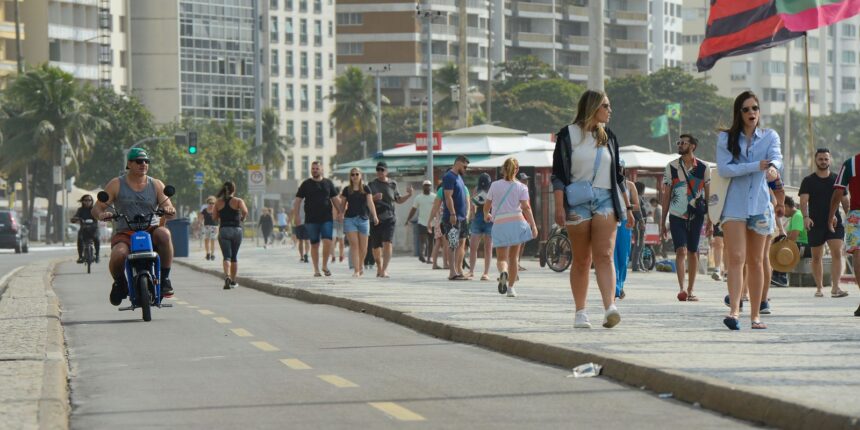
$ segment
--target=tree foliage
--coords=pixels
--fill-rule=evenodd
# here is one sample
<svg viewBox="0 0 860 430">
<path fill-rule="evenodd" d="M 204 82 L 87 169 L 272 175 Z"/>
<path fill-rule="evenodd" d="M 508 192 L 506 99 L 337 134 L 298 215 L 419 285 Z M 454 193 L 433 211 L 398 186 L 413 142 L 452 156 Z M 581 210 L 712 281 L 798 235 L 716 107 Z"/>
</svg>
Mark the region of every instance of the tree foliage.
<svg viewBox="0 0 860 430">
<path fill-rule="evenodd" d="M 503 126 L 536 133 L 553 131 L 572 121 L 575 110 L 576 101 L 585 90 L 582 86 L 560 78 L 524 81 L 496 94 L 493 109 L 493 119 Z"/>
</svg>

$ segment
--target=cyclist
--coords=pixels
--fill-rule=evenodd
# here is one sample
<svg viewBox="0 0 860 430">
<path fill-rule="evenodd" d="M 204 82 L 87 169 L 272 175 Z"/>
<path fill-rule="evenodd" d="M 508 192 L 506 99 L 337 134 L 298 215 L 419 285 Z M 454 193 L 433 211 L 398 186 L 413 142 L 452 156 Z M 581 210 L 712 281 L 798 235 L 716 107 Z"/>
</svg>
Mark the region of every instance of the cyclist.
<svg viewBox="0 0 860 430">
<path fill-rule="evenodd" d="M 107 211 L 109 204 L 113 204 L 117 211 L 130 217 L 140 214 L 147 214 L 159 207 L 163 210 L 166 218 L 174 218 L 176 211 L 169 199 L 164 194 L 164 183 L 147 175 L 150 163 L 149 155 L 141 148 L 132 148 L 127 154 L 127 174 L 110 180 L 104 190 L 109 196 L 107 203 L 98 202 L 92 211 L 93 216 L 101 220 L 107 220 L 113 215 Z M 110 295 L 110 303 L 117 307 L 128 292 L 124 272 L 124 263 L 130 251 L 130 239 L 132 232 L 124 220 L 117 220 L 115 233 L 111 240 L 111 252 L 109 268 L 114 281 Z M 155 250 L 159 254 L 161 263 L 161 288 L 163 297 L 172 297 L 174 292 L 169 278 L 173 257 L 173 249 L 170 233 L 164 226 L 152 225 L 149 229 Z"/>
<path fill-rule="evenodd" d="M 94 201 L 92 195 L 84 194 L 79 201 L 81 205 L 77 210 L 75 214 L 70 221 L 74 223 L 80 223 L 80 228 L 78 232 L 77 244 L 78 258 L 77 263 L 84 263 L 83 252 L 84 240 L 91 239 L 93 242 L 95 263 L 99 262 L 100 241 L 98 224 L 92 214 L 93 203 Z M 85 222 L 88 220 L 92 221 L 89 223 Z"/>
</svg>

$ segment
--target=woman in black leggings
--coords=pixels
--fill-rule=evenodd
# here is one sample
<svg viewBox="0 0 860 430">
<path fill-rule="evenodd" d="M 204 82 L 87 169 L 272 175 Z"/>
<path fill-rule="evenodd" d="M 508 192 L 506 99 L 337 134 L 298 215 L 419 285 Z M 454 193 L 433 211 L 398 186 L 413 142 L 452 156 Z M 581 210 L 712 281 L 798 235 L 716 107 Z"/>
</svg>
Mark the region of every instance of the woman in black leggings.
<svg viewBox="0 0 860 430">
<path fill-rule="evenodd" d="M 231 181 L 226 181 L 217 195 L 217 200 L 214 208 L 213 219 L 219 222 L 219 243 L 223 257 L 223 268 L 225 276 L 224 289 L 236 288 L 237 262 L 237 254 L 242 241 L 243 234 L 242 223 L 248 215 L 248 210 L 243 200 L 234 196 L 235 192 L 235 184 Z"/>
</svg>

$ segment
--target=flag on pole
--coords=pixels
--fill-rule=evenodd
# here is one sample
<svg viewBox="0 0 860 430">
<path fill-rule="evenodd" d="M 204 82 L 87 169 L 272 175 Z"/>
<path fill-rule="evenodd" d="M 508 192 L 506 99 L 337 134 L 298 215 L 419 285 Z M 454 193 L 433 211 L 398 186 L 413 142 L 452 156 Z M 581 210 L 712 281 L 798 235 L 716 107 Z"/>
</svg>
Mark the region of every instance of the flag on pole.
<svg viewBox="0 0 860 430">
<path fill-rule="evenodd" d="M 776 7 L 787 28 L 793 31 L 806 31 L 833 24 L 856 15 L 860 12 L 860 0 L 776 0 Z"/>
<path fill-rule="evenodd" d="M 666 115 L 661 115 L 651 121 L 650 125 L 651 133 L 651 137 L 661 137 L 667 135 L 669 131 L 668 116 Z"/>
<path fill-rule="evenodd" d="M 704 40 L 700 46 L 698 59 L 696 64 L 699 72 L 711 69 L 718 60 L 724 57 L 744 54 L 767 49 L 803 35 L 803 32 L 793 32 L 787 28 L 777 11 L 776 0 L 711 0 L 711 6 Z"/>
<path fill-rule="evenodd" d="M 671 103 L 666 105 L 666 115 L 669 119 L 676 120 L 680 120 L 681 116 L 681 103 Z"/>
</svg>

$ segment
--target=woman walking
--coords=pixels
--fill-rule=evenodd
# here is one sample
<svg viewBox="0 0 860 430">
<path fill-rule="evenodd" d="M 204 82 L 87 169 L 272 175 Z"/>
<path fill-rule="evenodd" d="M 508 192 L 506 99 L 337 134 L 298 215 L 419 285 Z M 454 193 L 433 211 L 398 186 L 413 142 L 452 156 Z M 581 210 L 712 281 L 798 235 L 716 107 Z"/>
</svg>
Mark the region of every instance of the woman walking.
<svg viewBox="0 0 860 430">
<path fill-rule="evenodd" d="M 274 228 L 274 220 L 272 216 L 269 208 L 263 208 L 260 218 L 258 223 L 260 227 L 264 241 L 264 249 L 267 248 L 268 242 L 269 244 L 269 239 L 272 235 Z"/>
<path fill-rule="evenodd" d="M 530 205 L 528 187 L 515 178 L 519 168 L 518 161 L 514 158 L 507 158 L 502 167 L 503 179 L 493 182 L 489 189 L 484 207 L 485 211 L 484 216 L 487 223 L 492 223 L 492 245 L 496 248 L 497 258 L 497 267 L 500 273 L 498 285 L 499 294 L 505 294 L 509 297 L 517 297 L 513 286 L 518 279 L 519 258 L 521 245 L 536 237 L 537 231 Z"/>
<path fill-rule="evenodd" d="M 626 295 L 623 289 L 627 274 L 627 270 L 631 255 L 633 230 L 627 227 L 626 223 L 618 223 L 614 253 L 614 265 L 616 277 L 615 290 L 615 298 L 619 299 L 623 299 Z M 626 180 L 627 194 L 627 200 L 632 203 L 633 209 L 634 219 L 637 218 L 636 214 L 640 212 L 638 191 L 634 182 Z M 622 175 L 626 174 L 622 162 Z"/>
<path fill-rule="evenodd" d="M 243 200 L 235 196 L 235 184 L 228 180 L 217 194 L 218 199 L 215 203 L 213 215 L 214 220 L 219 222 L 219 243 L 223 257 L 223 269 L 225 278 L 223 290 L 237 287 L 236 279 L 238 267 L 237 262 L 238 251 L 242 241 L 243 235 L 242 225 L 248 214 L 248 210 Z"/>
<path fill-rule="evenodd" d="M 747 266 L 747 283 L 751 304 L 761 304 L 764 276 L 764 249 L 768 236 L 774 232 L 774 222 L 767 176 L 776 177 L 778 170 L 782 168 L 782 159 L 779 136 L 773 130 L 759 128 L 760 115 L 758 98 L 752 91 L 745 91 L 736 97 L 733 106 L 733 121 L 730 128 L 721 132 L 718 137 L 716 155 L 719 176 L 732 178 L 725 197 L 724 209 L 720 217 L 726 251 L 730 308 L 729 314 L 722 322 L 731 330 L 740 330 L 739 313 L 744 282 L 744 264 Z M 760 321 L 759 306 L 750 306 L 751 329 L 766 329 L 767 325 Z"/>
<path fill-rule="evenodd" d="M 555 205 L 555 222 L 559 225 L 565 225 L 572 249 L 573 259 L 570 277 L 570 284 L 576 307 L 574 328 L 592 328 L 585 308 L 588 289 L 590 267 L 593 262 L 605 312 L 603 327 L 611 328 L 618 324 L 621 318 L 614 301 L 615 279 L 613 256 L 617 222 L 626 220 L 627 228 L 632 228 L 634 220 L 631 203 L 627 196 L 625 179 L 621 172 L 619 146 L 616 136 L 604 125 L 610 120 L 611 110 L 609 99 L 602 91 L 588 90 L 580 98 L 574 123 L 561 129 L 556 136 L 556 143 L 553 156 L 553 185 Z"/>
<path fill-rule="evenodd" d="M 344 214 L 343 229 L 349 243 L 351 259 L 354 273 L 352 277 L 359 277 L 363 275 L 363 269 L 368 247 L 369 225 L 369 219 L 373 220 L 374 226 L 379 223 L 376 212 L 372 194 L 369 187 L 363 183 L 362 173 L 357 167 L 350 170 L 349 185 L 342 190 L 340 200 L 341 208 L 340 212 Z"/>
<path fill-rule="evenodd" d="M 481 278 L 482 281 L 489 280 L 489 267 L 492 256 L 492 244 L 490 235 L 493 224 L 492 222 L 485 221 L 485 216 L 488 211 L 489 206 L 484 205 L 487 199 L 488 192 L 491 186 L 491 179 L 488 173 L 482 173 L 479 177 L 475 195 L 472 199 L 473 216 L 473 220 L 470 227 L 471 238 L 469 243 L 470 249 L 469 271 L 468 278 L 473 278 L 476 265 L 478 251 L 483 241 L 484 265 L 484 272 Z"/>
<path fill-rule="evenodd" d="M 213 218 L 214 214 L 215 201 L 216 201 L 214 196 L 209 196 L 206 200 L 207 206 L 201 210 L 198 216 L 198 221 L 202 223 L 202 235 L 204 242 L 204 247 L 206 254 L 206 260 L 215 260 L 215 243 L 218 238 L 218 222 Z"/>
</svg>

